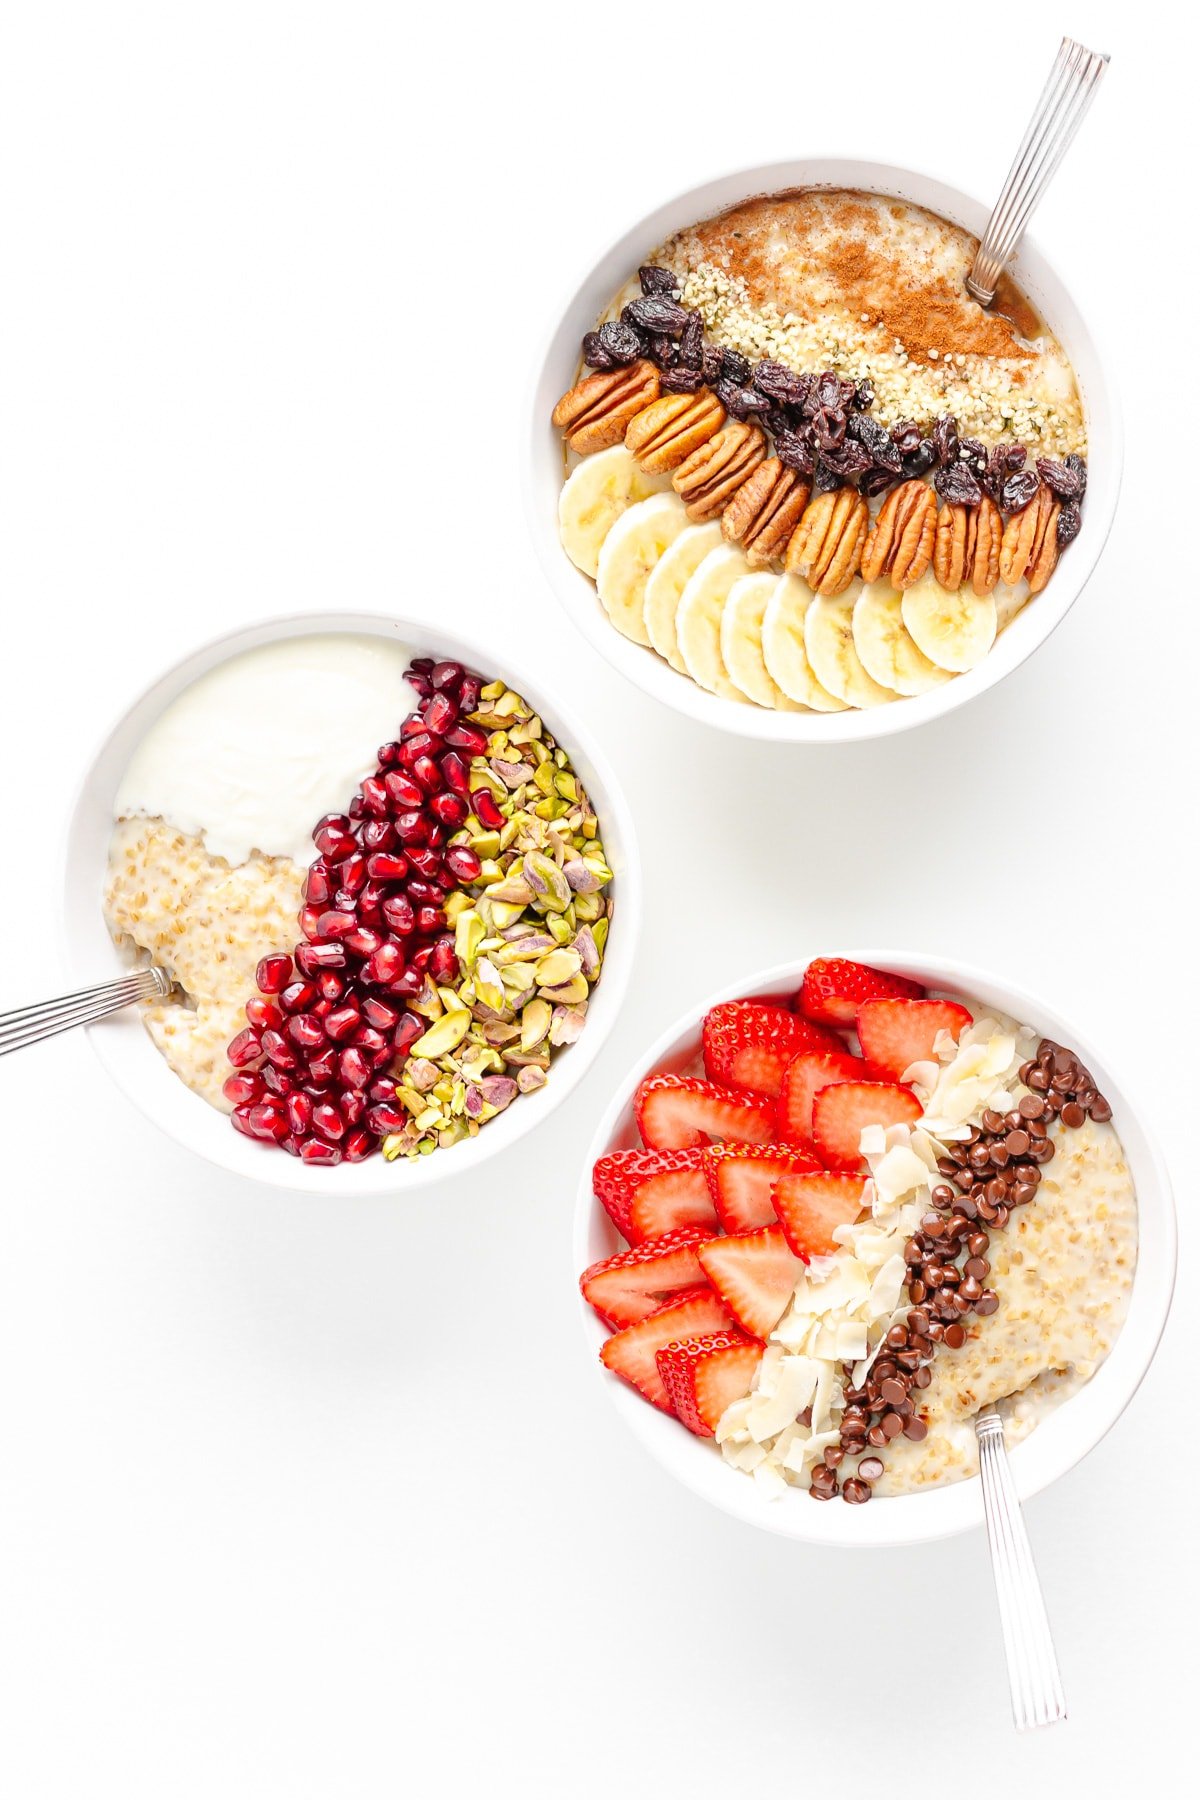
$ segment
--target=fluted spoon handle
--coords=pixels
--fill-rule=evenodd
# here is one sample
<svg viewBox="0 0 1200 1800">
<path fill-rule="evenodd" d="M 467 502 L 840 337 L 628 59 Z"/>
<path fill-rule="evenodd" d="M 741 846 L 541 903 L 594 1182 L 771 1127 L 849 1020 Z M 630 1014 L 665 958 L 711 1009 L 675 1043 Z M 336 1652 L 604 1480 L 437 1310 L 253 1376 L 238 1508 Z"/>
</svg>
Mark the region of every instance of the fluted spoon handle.
<svg viewBox="0 0 1200 1800">
<path fill-rule="evenodd" d="M 1009 1678 L 1014 1725 L 1018 1731 L 1066 1720 L 1066 1703 L 1042 1593 L 1008 1461 L 1002 1422 L 997 1414 L 987 1410 L 976 1419 L 984 1508 Z"/>
<path fill-rule="evenodd" d="M 0 1055 L 23 1048 L 76 1026 L 90 1023 L 137 1001 L 165 997 L 172 985 L 170 979 L 160 968 L 153 967 L 130 971 L 127 975 L 47 1001 L 32 1004 L 0 1015 Z"/>
<path fill-rule="evenodd" d="M 991 305 L 1000 276 L 1017 250 L 1029 220 L 1067 150 L 1094 97 L 1109 61 L 1107 54 L 1093 52 L 1073 39 L 1064 38 L 1049 78 L 989 220 L 966 281 L 967 290 L 983 306 Z"/>
</svg>

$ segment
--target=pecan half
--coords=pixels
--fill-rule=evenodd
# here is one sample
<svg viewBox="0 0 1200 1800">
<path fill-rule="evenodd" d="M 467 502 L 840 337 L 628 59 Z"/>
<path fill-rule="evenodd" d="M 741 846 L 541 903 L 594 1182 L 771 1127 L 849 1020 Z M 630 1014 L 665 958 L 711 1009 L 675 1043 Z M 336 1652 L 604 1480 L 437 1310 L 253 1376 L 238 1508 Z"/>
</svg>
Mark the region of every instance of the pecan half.
<svg viewBox="0 0 1200 1800">
<path fill-rule="evenodd" d="M 999 563 L 1003 526 L 1001 516 L 993 500 L 985 494 L 979 506 L 974 508 L 958 504 L 944 504 L 938 516 L 933 559 L 935 577 L 943 588 L 954 592 L 967 581 L 977 596 L 983 597 L 992 592 L 999 577 Z"/>
<path fill-rule="evenodd" d="M 869 532 L 863 552 L 861 570 L 864 581 L 872 582 L 887 572 L 894 588 L 902 591 L 915 583 L 926 572 L 933 552 L 937 515 L 935 491 L 921 480 L 911 479 L 896 487 L 885 500 Z"/>
<path fill-rule="evenodd" d="M 732 420 L 690 455 L 674 472 L 671 482 L 684 502 L 687 515 L 695 521 L 710 521 L 720 515 L 736 492 L 766 457 L 766 440 L 759 426 Z"/>
<path fill-rule="evenodd" d="M 869 524 L 868 508 L 862 496 L 850 485 L 814 497 L 807 507 L 788 545 L 785 561 L 786 572 L 802 576 L 816 593 L 831 597 L 842 593 L 850 584 L 857 572 Z"/>
<path fill-rule="evenodd" d="M 721 515 L 722 536 L 729 542 L 742 542 L 750 567 L 763 568 L 782 556 L 810 498 L 810 486 L 793 470 L 784 467 L 777 456 L 762 462 L 741 487 Z"/>
<path fill-rule="evenodd" d="M 650 361 L 643 359 L 627 366 L 587 376 L 561 397 L 553 411 L 552 422 L 563 431 L 570 449 L 580 455 L 587 455 L 623 442 L 629 422 L 659 396 L 659 373 Z"/>
<path fill-rule="evenodd" d="M 719 431 L 726 417 L 725 410 L 709 389 L 701 388 L 694 394 L 665 394 L 631 420 L 625 433 L 625 444 L 645 472 L 655 474 L 672 471 Z"/>
<path fill-rule="evenodd" d="M 1011 516 L 1004 530 L 999 559 L 999 576 L 1007 585 L 1014 585 L 1024 577 L 1028 579 L 1030 594 L 1040 592 L 1048 582 L 1058 561 L 1057 523 L 1061 508 L 1060 503 L 1045 484 L 1041 484 L 1035 498 L 1019 512 Z"/>
</svg>

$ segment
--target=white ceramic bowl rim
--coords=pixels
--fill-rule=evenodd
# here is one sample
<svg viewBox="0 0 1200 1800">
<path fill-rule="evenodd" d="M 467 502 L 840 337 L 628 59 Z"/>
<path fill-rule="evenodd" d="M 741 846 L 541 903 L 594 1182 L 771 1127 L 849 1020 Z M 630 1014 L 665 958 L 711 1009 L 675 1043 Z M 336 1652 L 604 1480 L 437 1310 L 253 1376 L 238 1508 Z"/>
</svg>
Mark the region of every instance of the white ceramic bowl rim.
<svg viewBox="0 0 1200 1800">
<path fill-rule="evenodd" d="M 1092 457 L 1082 529 L 1046 590 L 1016 616 L 980 666 L 927 693 L 870 709 L 817 715 L 774 711 L 720 699 L 702 689 L 649 650 L 626 639 L 608 623 L 591 581 L 571 565 L 558 540 L 557 497 L 562 484 L 562 446 L 549 421 L 552 407 L 578 367 L 578 343 L 643 258 L 676 231 L 752 196 L 801 187 L 852 187 L 891 194 L 932 210 L 977 234 L 983 230 L 990 207 L 938 177 L 892 163 L 824 155 L 758 165 L 711 178 L 666 200 L 634 225 L 582 276 L 553 322 L 531 391 L 528 450 L 522 470 L 526 511 L 535 549 L 550 587 L 579 630 L 599 653 L 644 692 L 694 719 L 741 736 L 784 742 L 836 743 L 893 734 L 942 717 L 1003 680 L 1052 634 L 1086 585 L 1111 529 L 1121 484 L 1122 436 L 1117 398 L 1110 378 L 1111 361 L 1034 237 L 1027 235 L 1014 268 L 1015 277 L 1057 334 L 1073 364 L 1087 410 Z"/>
<path fill-rule="evenodd" d="M 849 949 L 835 953 L 920 980 L 930 987 L 999 1008 L 1077 1050 L 1108 1096 L 1138 1191 L 1139 1255 L 1127 1319 L 1108 1358 L 1085 1386 L 1047 1417 L 1013 1451 L 1011 1461 L 1019 1494 L 1027 1500 L 1074 1467 L 1100 1441 L 1129 1403 L 1153 1359 L 1169 1313 L 1176 1268 L 1176 1221 L 1168 1173 L 1125 1084 L 1114 1075 L 1111 1064 L 1073 1026 L 1007 979 L 945 959 L 878 949 Z M 602 1368 L 597 1353 L 608 1332 L 580 1296 L 580 1314 L 590 1359 L 623 1420 L 651 1455 L 684 1486 L 731 1516 L 798 1541 L 853 1548 L 901 1545 L 948 1536 L 983 1523 L 978 1480 L 970 1479 L 911 1495 L 881 1499 L 864 1508 L 816 1504 L 799 1488 L 774 1501 L 764 1497 L 751 1478 L 727 1465 L 711 1442 L 697 1439 Z M 609 1149 L 636 1141 L 631 1099 L 644 1076 L 662 1067 L 681 1068 L 698 1048 L 700 1022 L 709 1008 L 724 1001 L 796 991 L 808 957 L 750 975 L 692 1007 L 670 1026 L 620 1083 L 594 1138 L 577 1196 L 574 1241 L 576 1273 L 622 1245 L 591 1191 L 591 1169 Z"/>
<path fill-rule="evenodd" d="M 134 1103 L 167 1134 L 215 1164 L 254 1181 L 313 1194 L 403 1194 L 453 1176 L 465 1176 L 545 1121 L 583 1078 L 619 1016 L 635 958 L 642 908 L 640 863 L 632 817 L 606 760 L 574 717 L 560 735 L 597 809 L 606 849 L 613 861 L 616 910 L 602 978 L 590 1000 L 588 1019 L 578 1041 L 558 1054 L 545 1087 L 517 1100 L 474 1138 L 425 1157 L 388 1163 L 377 1155 L 360 1164 L 317 1170 L 236 1134 L 227 1120 L 174 1076 L 131 1009 L 88 1029 L 90 1042 L 104 1068 Z M 87 765 L 71 814 L 65 854 L 64 933 L 69 967 L 80 984 L 121 972 L 127 965 L 107 934 L 101 911 L 101 894 L 116 788 L 133 748 L 165 706 L 205 671 L 244 651 L 289 636 L 360 633 L 398 639 L 416 655 L 431 653 L 500 672 L 534 704 L 552 732 L 568 710 L 507 652 L 498 652 L 472 634 L 469 642 L 443 626 L 364 609 L 351 612 L 284 613 L 252 622 L 204 642 L 182 657 L 122 708 Z"/>
</svg>

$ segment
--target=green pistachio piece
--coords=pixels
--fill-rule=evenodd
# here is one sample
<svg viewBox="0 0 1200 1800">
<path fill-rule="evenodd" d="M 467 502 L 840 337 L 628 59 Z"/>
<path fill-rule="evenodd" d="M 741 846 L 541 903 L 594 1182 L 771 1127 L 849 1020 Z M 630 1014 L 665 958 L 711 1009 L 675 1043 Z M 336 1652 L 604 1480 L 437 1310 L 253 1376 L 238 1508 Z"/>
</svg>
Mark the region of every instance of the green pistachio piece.
<svg viewBox="0 0 1200 1800">
<path fill-rule="evenodd" d="M 508 1004 L 501 977 L 501 973 L 489 958 L 479 958 L 474 975 L 474 983 L 477 999 L 485 1005 L 497 1012 L 503 1011 Z"/>
<path fill-rule="evenodd" d="M 535 998 L 526 1005 L 521 1014 L 520 1045 L 523 1052 L 532 1052 L 545 1036 L 549 1028 L 552 1015 L 552 1008 L 546 1001 Z"/>
<path fill-rule="evenodd" d="M 503 902 L 495 902 L 490 907 L 496 929 L 502 931 L 517 923 L 521 918 L 524 911 L 524 906 L 517 903 Z"/>
<path fill-rule="evenodd" d="M 554 777 L 554 788 L 561 797 L 570 801 L 575 801 L 578 797 L 577 785 L 573 776 L 563 768 Z"/>
<path fill-rule="evenodd" d="M 534 784 L 541 794 L 548 797 L 554 790 L 554 770 L 552 762 L 548 761 L 538 766 L 533 778 Z"/>
<path fill-rule="evenodd" d="M 565 914 L 549 914 L 546 919 L 547 929 L 558 945 L 565 945 L 572 941 L 574 934 L 571 924 Z"/>
<path fill-rule="evenodd" d="M 554 987 L 573 980 L 581 971 L 581 959 L 576 951 L 565 947 L 556 949 L 540 959 L 535 967 L 534 974 L 539 987 Z"/>
<path fill-rule="evenodd" d="M 455 924 L 455 950 L 460 963 L 470 969 L 473 965 L 477 954 L 485 936 L 486 928 L 484 921 L 476 910 L 469 909 L 460 913 Z"/>
<path fill-rule="evenodd" d="M 609 920 L 605 917 L 597 920 L 592 926 L 592 936 L 599 954 L 603 957 L 609 929 Z"/>
<path fill-rule="evenodd" d="M 556 984 L 539 983 L 539 992 L 545 997 L 553 1001 L 555 1005 L 573 1005 L 587 999 L 589 991 L 587 978 L 580 973 L 569 980 Z"/>
<path fill-rule="evenodd" d="M 435 1022 L 411 1047 L 411 1054 L 437 1059 L 447 1054 L 459 1044 L 466 1035 L 471 1023 L 471 1014 L 464 1007 L 446 1014 Z"/>
<path fill-rule="evenodd" d="M 476 832 L 468 836 L 467 841 L 481 861 L 496 858 L 501 852 L 501 834 L 493 830 Z"/>
</svg>

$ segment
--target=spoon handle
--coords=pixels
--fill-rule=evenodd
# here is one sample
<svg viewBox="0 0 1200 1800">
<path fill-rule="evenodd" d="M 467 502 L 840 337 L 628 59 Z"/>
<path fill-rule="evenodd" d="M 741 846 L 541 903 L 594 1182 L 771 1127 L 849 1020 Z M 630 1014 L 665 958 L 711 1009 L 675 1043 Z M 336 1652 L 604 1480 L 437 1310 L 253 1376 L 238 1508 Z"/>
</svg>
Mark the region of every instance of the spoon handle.
<svg viewBox="0 0 1200 1800">
<path fill-rule="evenodd" d="M 991 304 L 999 278 L 1016 251 L 1029 220 L 1067 150 L 1094 97 L 1109 61 L 1107 54 L 1094 52 L 1072 39 L 1064 37 L 1045 88 L 992 213 L 965 283 L 970 294 L 985 307 Z"/>
<path fill-rule="evenodd" d="M 171 989 L 170 979 L 162 970 L 153 967 L 131 971 L 128 975 L 48 1001 L 32 1004 L 0 1015 L 0 1055 L 26 1047 L 75 1026 L 88 1024 L 137 1001 L 164 997 Z"/>
<path fill-rule="evenodd" d="M 1042 1593 L 1008 1461 L 1001 1419 L 993 1412 L 985 1412 L 976 1421 L 984 1509 L 1008 1671 L 1014 1726 L 1020 1731 L 1066 1719 L 1066 1703 Z"/>
</svg>

